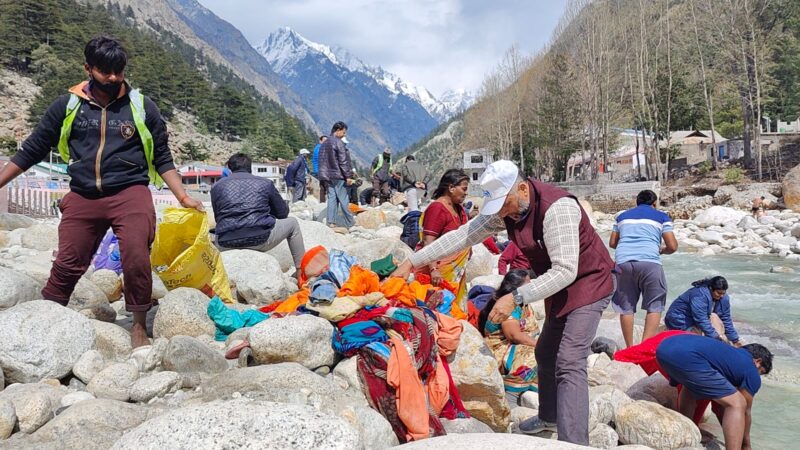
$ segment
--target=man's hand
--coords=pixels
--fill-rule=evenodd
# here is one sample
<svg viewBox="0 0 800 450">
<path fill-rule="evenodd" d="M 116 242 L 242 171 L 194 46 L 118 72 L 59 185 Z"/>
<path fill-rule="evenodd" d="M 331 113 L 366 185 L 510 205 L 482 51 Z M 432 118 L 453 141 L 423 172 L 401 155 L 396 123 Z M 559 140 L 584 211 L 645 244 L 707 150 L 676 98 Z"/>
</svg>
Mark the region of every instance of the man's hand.
<svg viewBox="0 0 800 450">
<path fill-rule="evenodd" d="M 354 182 L 354 180 L 352 179 L 347 179 L 345 182 L 346 186 L 351 186 Z"/>
<path fill-rule="evenodd" d="M 731 344 L 737 348 L 742 348 L 744 344 L 742 340 L 740 340 Z"/>
<path fill-rule="evenodd" d="M 506 294 L 497 300 L 489 315 L 489 320 L 496 324 L 500 324 L 506 320 L 512 313 L 516 305 L 512 294 Z"/>
<path fill-rule="evenodd" d="M 425 189 L 425 184 L 421 182 L 417 182 L 416 184 L 415 182 L 415 187 L 419 189 Z"/>
<path fill-rule="evenodd" d="M 201 212 L 205 211 L 203 203 L 187 195 L 183 197 L 182 201 L 180 203 L 182 207 L 189 208 L 193 208 Z"/>
<path fill-rule="evenodd" d="M 390 276 L 395 277 L 399 277 L 405 279 L 407 279 L 413 269 L 413 267 L 410 261 L 407 259 L 401 263 Z"/>
</svg>

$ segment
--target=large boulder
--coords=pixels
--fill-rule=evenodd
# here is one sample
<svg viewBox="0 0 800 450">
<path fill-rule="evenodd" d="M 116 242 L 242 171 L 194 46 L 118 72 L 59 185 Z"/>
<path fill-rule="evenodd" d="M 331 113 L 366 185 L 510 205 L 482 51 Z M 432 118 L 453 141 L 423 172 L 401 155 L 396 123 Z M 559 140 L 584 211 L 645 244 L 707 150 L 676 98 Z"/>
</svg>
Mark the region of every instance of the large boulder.
<svg viewBox="0 0 800 450">
<path fill-rule="evenodd" d="M 472 416 L 491 427 L 497 432 L 505 432 L 508 426 L 510 411 L 506 400 L 503 380 L 498 370 L 497 362 L 493 354 L 486 345 L 480 333 L 468 321 L 461 321 L 463 325 L 461 339 L 456 352 L 449 356 L 448 360 L 453 379 L 466 408 Z"/>
<path fill-rule="evenodd" d="M 589 388 L 589 428 L 593 429 L 596 424 L 610 424 L 615 421 L 616 413 L 621 406 L 631 403 L 633 400 L 622 391 L 613 386 L 604 385 Z"/>
<path fill-rule="evenodd" d="M 62 386 L 55 387 L 47 383 L 30 383 L 26 384 L 13 384 L 0 393 L 0 404 L 7 400 L 13 404 L 18 424 L 19 430 L 24 433 L 32 433 L 53 418 L 60 405 L 61 398 L 68 392 L 66 388 Z"/>
<path fill-rule="evenodd" d="M 625 392 L 638 381 L 647 377 L 646 372 L 637 364 L 614 361 L 610 361 L 606 364 L 601 366 L 596 365 L 588 369 L 589 386 L 610 385 L 615 386 Z"/>
<path fill-rule="evenodd" d="M 98 398 L 107 398 L 120 401 L 128 401 L 130 397 L 129 391 L 140 375 L 138 369 L 134 364 L 127 363 L 115 363 L 107 367 L 93 377 L 91 381 L 87 386 L 87 391 L 91 393 Z"/>
<path fill-rule="evenodd" d="M 792 169 L 786 174 L 782 183 L 782 193 L 786 207 L 800 213 L 800 164 Z"/>
<path fill-rule="evenodd" d="M 127 360 L 130 356 L 132 351 L 131 338 L 129 332 L 116 324 L 108 323 L 96 320 L 91 321 L 95 329 L 96 339 L 94 348 L 100 352 L 104 358 L 113 361 L 122 361 Z"/>
<path fill-rule="evenodd" d="M 17 305 L 0 313 L 0 365 L 8 382 L 35 382 L 45 378 L 61 378 L 68 374 L 80 356 L 93 347 L 95 340 L 95 330 L 89 320 L 80 314 L 51 301 L 45 300 L 35 300 Z"/>
<path fill-rule="evenodd" d="M 304 245 L 306 250 L 318 245 L 322 245 L 329 251 L 335 249 L 342 249 L 347 245 L 348 241 L 346 237 L 340 234 L 335 233 L 331 228 L 319 222 L 303 220 L 298 220 L 303 237 Z M 274 257 L 278 260 L 282 270 L 287 271 L 295 268 L 287 242 L 283 242 L 266 253 Z M 324 204 L 319 207 L 325 208 Z"/>
<path fill-rule="evenodd" d="M 489 433 L 473 433 L 471 434 L 451 434 L 423 440 L 411 442 L 394 448 L 401 450 L 452 450 L 475 449 L 510 450 L 530 449 L 545 450 L 566 450 L 589 449 L 589 447 L 538 437 L 515 434 Z"/>
<path fill-rule="evenodd" d="M 705 210 L 699 211 L 693 220 L 694 223 L 702 227 L 719 226 L 724 226 L 727 224 L 737 225 L 742 218 L 748 214 L 746 212 L 723 206 L 713 206 Z"/>
<path fill-rule="evenodd" d="M 616 429 L 622 444 L 641 444 L 657 449 L 675 449 L 687 447 L 696 447 L 700 445 L 701 433 L 695 424 L 688 418 L 679 413 L 652 402 L 644 401 L 635 401 L 620 407 L 615 416 Z"/>
<path fill-rule="evenodd" d="M 616 447 L 619 442 L 619 437 L 616 431 L 611 426 L 604 424 L 599 424 L 590 431 L 589 438 L 590 446 L 595 448 L 604 449 L 611 449 Z"/>
<path fill-rule="evenodd" d="M 137 380 L 130 388 L 130 400 L 136 402 L 147 402 L 156 397 L 161 397 L 169 393 L 176 392 L 181 386 L 183 381 L 181 375 L 176 372 L 167 371 L 163 371 Z"/>
<path fill-rule="evenodd" d="M 357 215 L 355 221 L 356 225 L 369 229 L 376 230 L 386 223 L 386 214 L 381 209 L 376 208 L 372 209 L 369 209 Z"/>
<path fill-rule="evenodd" d="M 484 433 L 493 433 L 492 429 L 487 425 L 474 418 L 466 418 L 462 419 L 456 419 L 452 420 L 444 419 L 440 419 L 443 426 L 448 434 Z"/>
<path fill-rule="evenodd" d="M 714 204 L 727 206 L 735 208 L 748 210 L 751 208 L 753 199 L 764 197 L 768 206 L 776 203 L 781 194 L 781 187 L 780 183 L 741 183 L 734 185 L 724 185 L 719 187 L 714 195 Z"/>
<path fill-rule="evenodd" d="M 622 333 L 618 314 L 614 314 L 612 318 L 602 318 L 599 322 L 595 337 L 604 337 L 613 340 L 620 349 L 627 347 Z M 633 338 L 635 343 L 642 342 L 643 327 L 640 325 L 634 325 L 634 334 Z"/>
<path fill-rule="evenodd" d="M 92 273 L 91 280 L 102 292 L 104 292 L 109 302 L 113 302 L 119 300 L 122 294 L 122 281 L 118 275 L 114 271 L 106 269 L 101 269 Z"/>
<path fill-rule="evenodd" d="M 654 402 L 670 409 L 677 410 L 677 404 L 678 392 L 675 387 L 671 386 L 668 380 L 659 373 L 654 373 L 648 377 L 640 380 L 633 384 L 627 391 L 628 396 L 635 400 L 645 400 Z"/>
<path fill-rule="evenodd" d="M 228 369 L 228 363 L 222 354 L 212 349 L 199 340 L 192 337 L 179 335 L 174 337 L 170 340 L 163 358 L 162 364 L 165 370 L 183 373 L 208 373 L 212 374 L 222 372 Z"/>
<path fill-rule="evenodd" d="M 474 279 L 474 278 L 493 274 L 494 269 L 498 266 L 496 263 L 497 259 L 488 251 L 484 245 L 479 244 L 472 247 L 472 254 L 466 268 L 466 275 L 468 283 Z"/>
<path fill-rule="evenodd" d="M 4 267 L 0 267 L 0 298 L 0 311 L 13 307 L 16 304 L 40 298 L 41 285 L 35 280 L 27 275 Z"/>
<path fill-rule="evenodd" d="M 230 281 L 235 284 L 238 296 L 249 304 L 260 305 L 269 304 L 285 298 L 296 290 L 296 286 L 289 278 L 284 276 L 279 263 L 277 259 L 269 254 L 252 250 L 231 250 L 222 252 L 222 259 Z"/>
<path fill-rule="evenodd" d="M 28 248 L 40 251 L 49 251 L 58 248 L 58 226 L 50 224 L 37 223 L 25 229 L 22 235 L 22 246 Z"/>
<path fill-rule="evenodd" d="M 88 276 L 84 276 L 78 282 L 70 298 L 68 306 L 69 308 L 80 312 L 90 318 L 100 320 L 107 322 L 113 322 L 116 318 L 116 312 L 110 305 L 106 295 L 99 287 L 94 284 Z"/>
<path fill-rule="evenodd" d="M 309 315 L 300 315 L 266 320 L 258 324 L 251 329 L 249 336 L 249 340 L 256 362 L 260 364 L 270 364 L 284 362 L 297 362 L 310 369 L 315 369 L 322 366 L 333 366 L 335 359 L 335 354 L 331 346 L 331 338 L 333 334 L 333 327 L 327 320 Z"/>
<path fill-rule="evenodd" d="M 35 220 L 27 216 L 17 214 L 5 213 L 0 213 L 0 230 L 8 231 L 12 231 L 16 229 L 23 228 L 27 228 L 32 226 L 37 223 Z"/>
<path fill-rule="evenodd" d="M 349 244 L 343 249 L 347 254 L 357 258 L 357 263 L 363 267 L 369 268 L 371 263 L 376 260 L 383 258 L 390 254 L 394 256 L 395 260 L 400 261 L 404 260 L 411 252 L 411 250 L 405 243 L 398 239 L 379 238 L 370 240 L 358 240 L 351 244 Z"/>
<path fill-rule="evenodd" d="M 153 322 L 153 338 L 163 337 L 168 339 L 180 335 L 195 337 L 202 335 L 214 335 L 216 328 L 214 322 L 208 317 L 207 308 L 210 299 L 200 291 L 192 288 L 181 287 L 171 291 L 161 300 Z"/>
<path fill-rule="evenodd" d="M 237 448 L 297 450 L 315 448 L 352 450 L 363 446 L 355 429 L 340 418 L 320 412 L 309 406 L 262 402 L 240 399 L 232 401 L 207 404 L 178 409 L 145 422 L 127 433 L 112 448 L 116 450 L 151 448 L 174 449 L 191 448 L 214 449 Z"/>
</svg>

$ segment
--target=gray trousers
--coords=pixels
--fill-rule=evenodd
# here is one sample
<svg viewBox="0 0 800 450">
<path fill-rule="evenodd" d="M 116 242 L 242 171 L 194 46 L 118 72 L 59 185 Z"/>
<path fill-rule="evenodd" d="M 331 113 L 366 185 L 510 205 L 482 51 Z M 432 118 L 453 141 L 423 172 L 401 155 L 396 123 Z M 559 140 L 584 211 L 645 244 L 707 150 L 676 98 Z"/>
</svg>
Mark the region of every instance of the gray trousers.
<svg viewBox="0 0 800 450">
<path fill-rule="evenodd" d="M 303 181 L 297 180 L 294 185 L 290 187 L 292 195 L 292 203 L 305 200 L 306 196 L 306 184 L 304 180 Z"/>
<path fill-rule="evenodd" d="M 301 261 L 305 251 L 302 233 L 297 219 L 293 217 L 289 217 L 285 219 L 277 219 L 275 224 L 269 235 L 268 240 L 257 246 L 242 248 L 229 248 L 216 244 L 220 251 L 224 251 L 240 249 L 245 249 L 266 252 L 272 249 L 287 239 L 289 248 L 291 254 L 296 268 L 300 267 Z"/>
<path fill-rule="evenodd" d="M 583 307 L 577 308 L 562 318 L 547 316 L 535 350 L 538 372 L 539 416 L 544 421 L 557 423 L 558 440 L 589 446 L 589 404 L 587 358 L 591 352 L 591 344 L 595 336 L 603 310 L 607 307 L 613 295 L 613 291 L 609 296 Z"/>
</svg>

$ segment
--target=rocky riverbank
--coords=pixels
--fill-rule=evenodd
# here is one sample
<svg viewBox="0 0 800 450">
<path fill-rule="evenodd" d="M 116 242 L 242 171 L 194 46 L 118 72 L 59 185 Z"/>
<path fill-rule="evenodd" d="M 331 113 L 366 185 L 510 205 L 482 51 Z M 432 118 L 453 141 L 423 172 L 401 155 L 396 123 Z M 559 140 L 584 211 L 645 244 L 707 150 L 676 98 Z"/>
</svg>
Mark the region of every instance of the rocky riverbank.
<svg viewBox="0 0 800 450">
<path fill-rule="evenodd" d="M 215 325 L 206 314 L 209 298 L 199 291 L 183 287 L 169 292 L 155 278 L 153 296 L 160 301 L 149 317 L 153 338 L 152 345 L 132 351 L 129 333 L 130 319 L 121 300 L 121 280 L 111 271 L 99 270 L 82 278 L 68 309 L 39 299 L 57 241 L 56 223 L 0 214 L 0 390 L 0 448 L 80 448 L 85 449 L 192 448 L 381 449 L 399 444 L 388 421 L 367 405 L 353 358 L 343 360 L 330 346 L 331 323 L 311 315 L 272 319 L 236 332 L 222 342 L 214 341 Z M 591 389 L 591 446 L 610 449 L 625 444 L 661 449 L 694 448 L 719 448 L 719 442 L 673 410 L 677 394 L 659 374 L 648 377 L 638 366 L 616 362 L 602 352 L 587 359 Z M 416 442 L 404 447 L 440 449 L 477 447 L 494 448 L 580 448 L 552 440 L 553 434 L 535 438 L 511 434 L 516 423 L 537 413 L 538 396 L 526 393 L 520 406 L 507 404 L 495 360 L 476 329 L 466 322 L 457 351 L 449 358 L 454 381 L 472 418 L 444 422 L 448 436 Z M 317 245 L 346 250 L 363 265 L 391 253 L 400 258 L 410 251 L 399 239 L 401 210 L 388 204 L 362 213 L 350 235 L 339 235 L 314 219 L 322 210 L 314 200 L 293 206 L 293 214 L 300 219 L 306 248 Z M 223 261 L 239 302 L 235 308 L 244 311 L 285 297 L 295 289 L 287 273 L 293 269 L 286 244 L 264 254 L 243 250 L 223 253 Z M 496 257 L 477 245 L 466 276 L 473 283 L 497 284 Z M 725 220 L 681 224 L 681 231 L 732 233 L 728 215 Z M 622 345 L 617 317 L 610 313 L 602 320 L 597 335 Z M 252 356 L 226 361 L 224 353 L 247 337 L 251 344 Z M 595 213 L 598 228 L 610 230 L 612 216 Z M 544 318 L 542 302 L 533 306 L 540 321 Z M 778 215 L 776 224 L 790 221 L 790 217 Z"/>
</svg>

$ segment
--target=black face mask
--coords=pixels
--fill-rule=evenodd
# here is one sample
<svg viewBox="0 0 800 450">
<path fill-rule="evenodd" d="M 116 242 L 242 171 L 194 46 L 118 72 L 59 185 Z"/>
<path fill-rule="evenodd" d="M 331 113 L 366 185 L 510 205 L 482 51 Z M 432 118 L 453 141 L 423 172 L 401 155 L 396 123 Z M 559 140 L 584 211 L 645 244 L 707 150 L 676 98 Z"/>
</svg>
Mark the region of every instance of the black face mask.
<svg viewBox="0 0 800 450">
<path fill-rule="evenodd" d="M 95 87 L 113 99 L 117 97 L 119 93 L 122 86 L 123 81 L 108 83 L 102 83 L 93 77 L 92 78 L 92 86 Z"/>
</svg>

